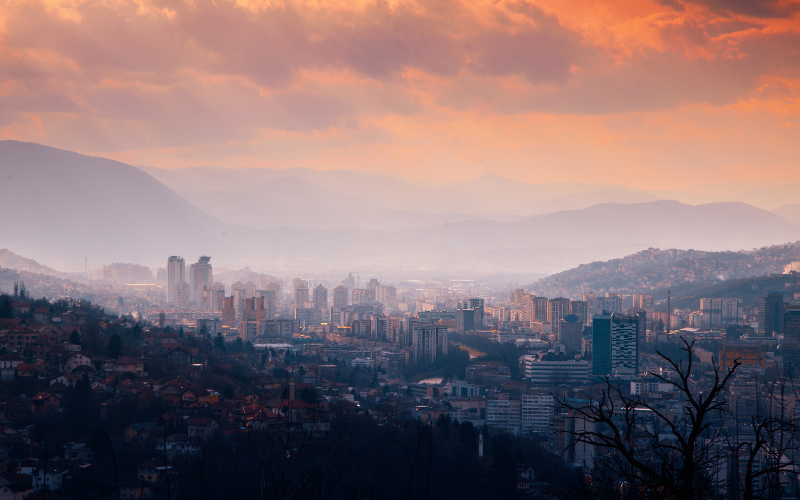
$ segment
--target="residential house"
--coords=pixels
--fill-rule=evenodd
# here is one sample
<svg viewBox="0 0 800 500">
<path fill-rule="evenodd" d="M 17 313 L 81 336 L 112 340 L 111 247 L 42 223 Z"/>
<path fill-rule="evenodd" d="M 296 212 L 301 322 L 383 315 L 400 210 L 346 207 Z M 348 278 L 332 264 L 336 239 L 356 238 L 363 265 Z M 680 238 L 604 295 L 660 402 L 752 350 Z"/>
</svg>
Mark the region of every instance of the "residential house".
<svg viewBox="0 0 800 500">
<path fill-rule="evenodd" d="M 31 378 L 36 377 L 36 365 L 33 363 L 22 363 L 17 366 L 17 376 L 21 378 Z"/>
<path fill-rule="evenodd" d="M 94 459 L 94 452 L 89 448 L 85 442 L 69 442 L 64 447 L 64 456 L 65 460 L 74 460 L 81 464 L 92 462 Z"/>
<path fill-rule="evenodd" d="M 43 325 L 47 322 L 50 317 L 51 310 L 49 306 L 42 306 L 34 309 L 33 314 L 33 318 L 36 323 Z"/>
<path fill-rule="evenodd" d="M 144 365 L 142 361 L 128 356 L 123 356 L 118 359 L 108 363 L 104 366 L 105 371 L 117 373 L 117 374 L 132 373 L 138 376 L 142 376 L 144 369 Z"/>
<path fill-rule="evenodd" d="M 0 476 L 0 500 L 23 500 L 34 491 L 28 477 L 23 480 L 23 478 L 16 475 L 12 475 L 8 477 Z"/>
<path fill-rule="evenodd" d="M 58 377 L 50 381 L 51 386 L 55 384 L 60 383 L 68 387 L 74 387 L 79 380 L 77 376 L 69 374 L 65 374 Z"/>
<path fill-rule="evenodd" d="M 137 468 L 137 477 L 139 481 L 143 481 L 147 483 L 155 483 L 166 477 L 166 474 L 172 474 L 172 467 L 165 464 L 162 460 L 156 459 L 152 459 L 140 464 Z"/>
<path fill-rule="evenodd" d="M 39 392 L 30 401 L 31 405 L 31 409 L 34 414 L 38 414 L 47 413 L 58 409 L 62 406 L 60 400 L 53 394 L 46 392 Z"/>
<path fill-rule="evenodd" d="M 189 388 L 181 394 L 181 405 L 185 407 L 205 407 L 209 406 L 210 400 L 210 395 L 208 390 L 202 387 L 194 386 Z"/>
<path fill-rule="evenodd" d="M 179 367 L 187 365 L 192 362 L 192 357 L 191 353 L 187 350 L 181 347 L 176 347 L 170 351 L 167 355 L 167 360 L 169 364 Z"/>
<path fill-rule="evenodd" d="M 204 439 L 208 439 L 214 435 L 220 426 L 213 418 L 193 418 L 188 423 L 188 433 L 189 437 L 200 437 Z"/>
<path fill-rule="evenodd" d="M 37 491 L 58 491 L 63 485 L 63 472 L 61 469 L 51 466 L 45 467 L 39 467 L 32 475 L 33 488 Z"/>
<path fill-rule="evenodd" d="M 176 456 L 184 455 L 187 453 L 189 437 L 185 434 L 173 434 L 156 443 L 156 450 L 160 456 L 166 453 L 168 461 L 172 459 Z"/>
<path fill-rule="evenodd" d="M 31 307 L 31 302 L 13 302 L 11 305 L 13 312 L 17 314 L 26 314 L 30 313 Z"/>
<path fill-rule="evenodd" d="M 124 484 L 120 486 L 120 500 L 130 500 L 149 499 L 154 497 L 153 493 L 150 485 L 143 485 L 140 483 L 136 484 L 133 483 L 129 484 Z"/>
<path fill-rule="evenodd" d="M 64 371 L 68 373 L 72 373 L 75 369 L 81 366 L 92 366 L 92 359 L 80 352 L 71 352 L 67 357 L 64 362 Z"/>
<path fill-rule="evenodd" d="M 8 353 L 0 357 L 0 380 L 5 381 L 10 381 L 15 379 L 17 373 L 16 370 L 17 366 L 24 363 L 24 359 L 15 353 Z"/>
</svg>

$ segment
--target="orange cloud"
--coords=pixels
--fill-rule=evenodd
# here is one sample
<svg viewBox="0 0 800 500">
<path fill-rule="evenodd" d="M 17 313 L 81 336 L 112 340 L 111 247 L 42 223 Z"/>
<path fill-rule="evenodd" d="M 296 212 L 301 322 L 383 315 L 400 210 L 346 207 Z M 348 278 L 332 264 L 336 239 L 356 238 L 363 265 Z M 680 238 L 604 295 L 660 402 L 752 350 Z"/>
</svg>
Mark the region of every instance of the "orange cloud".
<svg viewBox="0 0 800 500">
<path fill-rule="evenodd" d="M 671 186 L 676 189 L 701 179 L 710 182 L 727 169 L 741 180 L 767 170 L 800 178 L 795 123 L 799 123 L 798 84 L 800 80 L 800 2 L 795 0 L 527 1 L 408 0 L 344 2 L 284 0 L 142 0 L 130 1 L 10 0 L 0 5 L 0 130 L 3 135 L 160 167 L 199 164 L 294 166 L 369 169 L 442 180 L 494 172 L 533 182 L 561 180 Z"/>
</svg>

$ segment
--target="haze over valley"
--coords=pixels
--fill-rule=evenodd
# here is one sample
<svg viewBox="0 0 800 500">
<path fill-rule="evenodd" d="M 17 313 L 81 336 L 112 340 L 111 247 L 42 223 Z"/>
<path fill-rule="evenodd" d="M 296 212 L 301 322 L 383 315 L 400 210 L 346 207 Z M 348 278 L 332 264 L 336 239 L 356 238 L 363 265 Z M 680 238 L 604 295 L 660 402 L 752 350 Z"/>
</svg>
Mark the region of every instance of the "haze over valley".
<svg viewBox="0 0 800 500">
<path fill-rule="evenodd" d="M 225 266 L 283 270 L 309 268 L 326 271 L 366 268 L 433 272 L 550 274 L 587 262 L 610 259 L 652 247 L 719 251 L 748 249 L 800 240 L 800 226 L 779 215 L 741 202 L 719 202 L 691 205 L 618 186 L 573 184 L 529 185 L 494 176 L 450 184 L 426 186 L 390 177 L 355 172 L 291 170 L 189 168 L 170 171 L 133 167 L 116 161 L 81 155 L 34 144 L 6 141 L 0 142 L 0 193 L 9 206 L 24 208 L 25 216 L 9 219 L 1 246 L 62 270 L 80 271 L 87 258 L 94 264 L 128 260 L 154 265 L 170 254 L 209 254 Z"/>
</svg>

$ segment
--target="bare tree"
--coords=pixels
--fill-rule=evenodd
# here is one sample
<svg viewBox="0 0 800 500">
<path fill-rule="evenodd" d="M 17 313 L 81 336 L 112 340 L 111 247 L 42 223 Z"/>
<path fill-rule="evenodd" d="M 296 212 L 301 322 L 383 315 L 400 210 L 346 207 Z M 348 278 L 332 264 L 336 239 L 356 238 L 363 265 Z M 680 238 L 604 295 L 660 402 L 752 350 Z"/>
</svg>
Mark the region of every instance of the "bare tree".
<svg viewBox="0 0 800 500">
<path fill-rule="evenodd" d="M 750 422 L 755 438 L 748 431 L 749 439 L 733 438 L 726 423 L 731 420 L 727 402 L 728 388 L 742 362 L 737 359 L 729 366 L 721 367 L 712 361 L 713 373 L 699 373 L 693 359 L 694 343 L 682 339 L 686 359 L 674 360 L 658 352 L 671 373 L 666 375 L 649 373 L 661 382 L 672 386 L 682 407 L 680 412 L 670 412 L 637 395 L 626 394 L 607 377 L 599 398 L 579 405 L 557 396 L 556 401 L 575 417 L 590 423 L 577 431 L 568 431 L 575 445 L 581 443 L 596 451 L 594 465 L 587 470 L 588 484 L 580 486 L 580 495 L 601 498 L 684 500 L 731 498 L 750 500 L 761 496 L 764 488 L 757 487 L 758 478 L 769 478 L 772 489 L 780 489 L 778 474 L 798 475 L 791 451 L 796 427 L 785 411 L 786 398 L 781 398 L 780 412 L 753 417 Z M 740 469 L 744 470 L 741 485 L 736 473 Z"/>
</svg>

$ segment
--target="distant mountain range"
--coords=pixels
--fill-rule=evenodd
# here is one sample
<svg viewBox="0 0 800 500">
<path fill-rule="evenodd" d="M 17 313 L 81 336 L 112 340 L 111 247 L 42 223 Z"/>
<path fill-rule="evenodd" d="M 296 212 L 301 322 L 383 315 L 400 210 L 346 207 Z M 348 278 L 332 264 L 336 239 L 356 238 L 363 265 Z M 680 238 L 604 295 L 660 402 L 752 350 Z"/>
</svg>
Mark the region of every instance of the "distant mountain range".
<svg viewBox="0 0 800 500">
<path fill-rule="evenodd" d="M 513 181 L 498 175 L 487 175 L 478 179 L 442 185 L 426 185 L 403 179 L 351 171 L 332 171 L 322 172 L 298 168 L 285 170 L 263 169 L 224 169 L 217 167 L 192 167 L 169 170 L 147 167 L 141 168 L 203 210 L 226 222 L 239 221 L 242 214 L 237 208 L 243 201 L 248 208 L 247 217 L 253 227 L 265 228 L 287 225 L 302 227 L 342 227 L 383 230 L 393 230 L 476 218 L 505 221 L 564 210 L 582 209 L 600 203 L 638 203 L 663 199 L 652 194 L 639 192 L 620 186 L 561 183 L 533 185 Z"/>
<path fill-rule="evenodd" d="M 795 204 L 785 205 L 773 211 L 782 217 L 787 220 L 796 224 L 800 224 L 800 202 Z M 798 193 L 800 193 L 800 188 L 798 188 Z"/>
<path fill-rule="evenodd" d="M 495 176 L 440 186 L 428 186 L 384 176 L 354 172 L 316 172 L 304 169 L 235 171 L 207 168 L 171 171 L 141 168 L 29 143 L 1 141 L 0 152 L 0 196 L 10 214 L 0 236 L 0 246 L 63 269 L 81 269 L 87 256 L 91 264 L 121 261 L 163 266 L 168 256 L 178 254 L 192 260 L 203 253 L 214 257 L 214 262 L 229 267 L 248 265 L 265 270 L 345 271 L 364 268 L 479 273 L 551 273 L 586 262 L 616 257 L 650 247 L 673 247 L 715 251 L 748 249 L 800 239 L 800 227 L 776 214 L 741 203 L 715 203 L 692 206 L 615 186 L 592 186 L 577 184 L 526 185 Z M 556 211 L 540 215 L 528 214 L 549 208 Z"/>
</svg>

